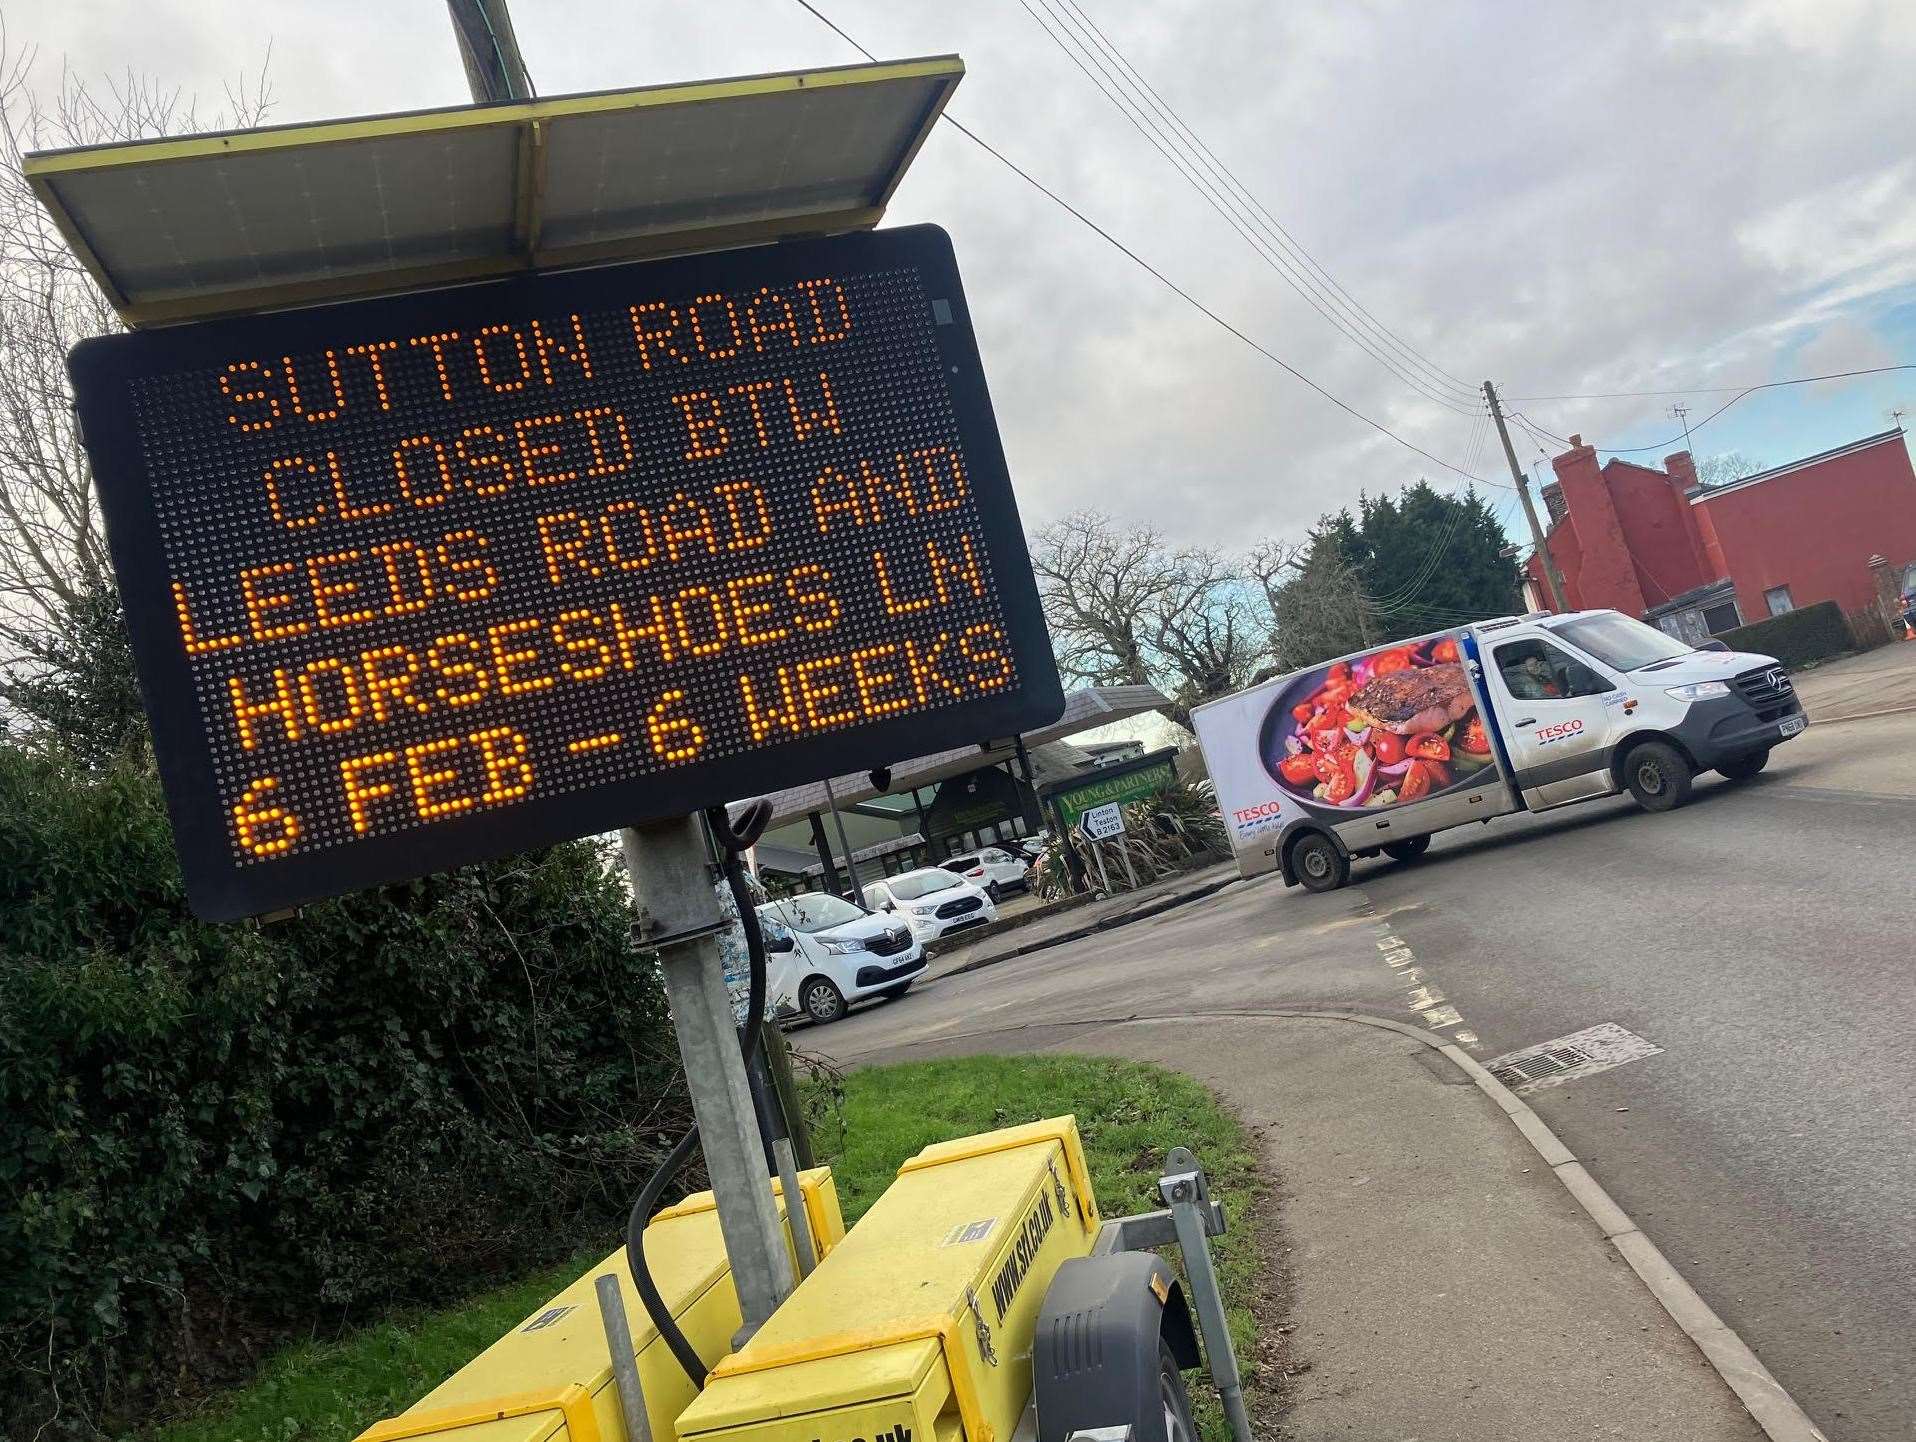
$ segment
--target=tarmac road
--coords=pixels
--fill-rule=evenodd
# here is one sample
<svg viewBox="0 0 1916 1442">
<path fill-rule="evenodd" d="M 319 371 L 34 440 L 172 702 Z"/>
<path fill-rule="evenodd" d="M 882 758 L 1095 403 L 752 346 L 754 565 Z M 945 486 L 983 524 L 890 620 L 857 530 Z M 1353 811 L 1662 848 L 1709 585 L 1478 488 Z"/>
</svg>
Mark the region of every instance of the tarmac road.
<svg viewBox="0 0 1916 1442">
<path fill-rule="evenodd" d="M 1064 1041 L 1099 1019 L 1321 1005 L 1416 1020 L 1413 1003 L 1457 1008 L 1445 1031 L 1485 1059 L 1611 1021 L 1665 1049 L 1610 1071 L 1528 1093 L 1527 1099 L 1835 1440 L 1916 1436 L 1916 1000 L 1910 960 L 1916 929 L 1916 714 L 1818 728 L 1780 749 L 1764 777 L 1743 787 L 1706 779 L 1683 811 L 1650 817 L 1614 799 L 1446 834 L 1418 864 L 1360 863 L 1350 891 L 1313 897 L 1265 878 L 1114 932 L 943 981 L 794 1040 L 848 1061 L 988 1050 L 1015 1036 L 1020 1050 Z M 1393 970 L 1376 945 L 1379 918 L 1415 955 Z"/>
</svg>

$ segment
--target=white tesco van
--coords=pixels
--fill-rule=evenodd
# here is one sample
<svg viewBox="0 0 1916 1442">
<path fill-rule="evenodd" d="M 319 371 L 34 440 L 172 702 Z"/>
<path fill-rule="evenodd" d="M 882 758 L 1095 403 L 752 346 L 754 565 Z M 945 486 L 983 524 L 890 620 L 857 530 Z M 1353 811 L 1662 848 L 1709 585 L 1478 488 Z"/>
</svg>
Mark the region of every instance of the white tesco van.
<svg viewBox="0 0 1916 1442">
<path fill-rule="evenodd" d="M 1538 811 L 1627 789 L 1646 811 L 1668 811 L 1688 798 L 1695 775 L 1709 769 L 1742 781 L 1762 770 L 1772 749 L 1808 725 L 1786 669 L 1773 658 L 1719 649 L 1699 650 L 1616 611 L 1507 617 L 1402 641 L 1272 680 L 1197 708 L 1193 720 L 1241 871 L 1246 877 L 1280 869 L 1286 882 L 1323 892 L 1346 884 L 1352 857 L 1415 858 L 1437 831 L 1522 810 Z"/>
<path fill-rule="evenodd" d="M 867 911 L 839 897 L 823 893 L 807 893 L 758 906 L 767 955 L 767 988 L 774 1016 L 805 1016 L 822 1025 L 843 1018 L 852 1002 L 875 996 L 901 998 L 927 964 L 921 945 L 908 926 L 899 921 Z"/>
</svg>

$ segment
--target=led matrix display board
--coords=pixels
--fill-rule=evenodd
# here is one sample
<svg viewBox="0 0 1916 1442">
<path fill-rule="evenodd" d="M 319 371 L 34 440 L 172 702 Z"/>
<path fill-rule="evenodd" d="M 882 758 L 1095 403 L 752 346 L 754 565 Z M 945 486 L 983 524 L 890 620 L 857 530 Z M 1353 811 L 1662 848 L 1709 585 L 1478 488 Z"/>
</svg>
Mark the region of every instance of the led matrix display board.
<svg viewBox="0 0 1916 1442">
<path fill-rule="evenodd" d="M 1063 701 L 949 240 L 938 228 L 918 227 L 556 275 L 93 340 L 70 361 L 192 905 L 202 917 L 229 919 L 1051 722 Z"/>
</svg>

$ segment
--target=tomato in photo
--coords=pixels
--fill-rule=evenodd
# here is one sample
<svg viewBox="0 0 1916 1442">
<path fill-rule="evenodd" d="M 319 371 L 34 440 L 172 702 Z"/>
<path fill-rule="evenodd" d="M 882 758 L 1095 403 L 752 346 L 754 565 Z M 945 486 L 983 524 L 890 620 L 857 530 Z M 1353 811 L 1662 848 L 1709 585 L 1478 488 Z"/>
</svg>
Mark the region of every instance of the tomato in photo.
<svg viewBox="0 0 1916 1442">
<path fill-rule="evenodd" d="M 1310 752 L 1300 752 L 1286 757 L 1280 764 L 1280 773 L 1285 781 L 1295 786 L 1309 787 L 1319 779 L 1316 769 L 1316 759 Z"/>
<path fill-rule="evenodd" d="M 1404 759 L 1406 752 L 1405 738 L 1379 728 L 1374 730 L 1370 740 L 1371 751 L 1377 763 L 1387 766 L 1396 764 Z"/>
<path fill-rule="evenodd" d="M 1446 637 L 1437 641 L 1433 647 L 1432 658 L 1434 663 L 1457 663 L 1460 659 L 1459 650 L 1454 638 Z"/>
<path fill-rule="evenodd" d="M 1451 751 L 1449 743 L 1441 736 L 1429 732 L 1410 737 L 1405 746 L 1406 753 L 1414 757 L 1427 760 L 1446 761 L 1450 759 Z"/>
<path fill-rule="evenodd" d="M 1408 802 L 1428 795 L 1432 788 L 1431 778 L 1425 762 L 1413 761 L 1400 782 L 1398 789 L 1399 802 Z"/>
<path fill-rule="evenodd" d="M 1457 743 L 1460 749 L 1474 755 L 1489 755 L 1490 745 L 1480 717 L 1473 714 L 1457 737 Z"/>
</svg>

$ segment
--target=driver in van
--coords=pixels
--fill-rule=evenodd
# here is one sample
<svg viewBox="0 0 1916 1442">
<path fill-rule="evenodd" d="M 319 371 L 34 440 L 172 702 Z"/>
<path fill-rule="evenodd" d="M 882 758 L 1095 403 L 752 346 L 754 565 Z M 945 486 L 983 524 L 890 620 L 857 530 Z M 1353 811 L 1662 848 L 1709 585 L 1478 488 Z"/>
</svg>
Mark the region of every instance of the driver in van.
<svg viewBox="0 0 1916 1442">
<path fill-rule="evenodd" d="M 1553 699 L 1561 697 L 1562 692 L 1551 675 L 1547 661 L 1540 652 L 1534 651 L 1524 656 L 1519 666 L 1504 668 L 1504 676 L 1512 696 L 1521 699 Z"/>
</svg>

